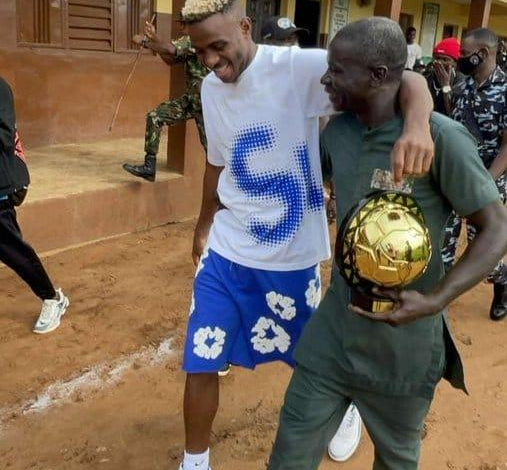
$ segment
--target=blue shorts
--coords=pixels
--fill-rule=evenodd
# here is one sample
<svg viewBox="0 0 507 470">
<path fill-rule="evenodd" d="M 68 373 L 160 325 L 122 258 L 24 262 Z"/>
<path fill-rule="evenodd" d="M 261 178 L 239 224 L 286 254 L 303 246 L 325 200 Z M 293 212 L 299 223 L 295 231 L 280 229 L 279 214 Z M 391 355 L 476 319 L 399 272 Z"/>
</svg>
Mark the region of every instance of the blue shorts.
<svg viewBox="0 0 507 470">
<path fill-rule="evenodd" d="M 227 363 L 253 369 L 258 364 L 280 360 L 294 367 L 293 351 L 304 327 L 320 301 L 321 285 L 318 265 L 302 270 L 284 272 L 262 270 L 245 267 L 230 261 L 208 249 L 202 256 L 196 272 L 184 353 L 183 368 L 186 372 L 195 373 L 217 372 Z"/>
</svg>

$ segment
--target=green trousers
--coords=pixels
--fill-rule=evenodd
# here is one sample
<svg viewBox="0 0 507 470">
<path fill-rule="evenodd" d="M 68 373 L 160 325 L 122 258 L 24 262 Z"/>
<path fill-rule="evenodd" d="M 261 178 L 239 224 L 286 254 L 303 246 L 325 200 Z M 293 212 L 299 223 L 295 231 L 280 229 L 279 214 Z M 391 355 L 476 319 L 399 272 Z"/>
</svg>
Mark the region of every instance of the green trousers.
<svg viewBox="0 0 507 470">
<path fill-rule="evenodd" d="M 420 453 L 422 427 L 430 405 L 430 400 L 419 397 L 398 397 L 381 395 L 374 392 L 352 389 L 339 382 L 335 378 L 320 376 L 298 365 L 295 370 L 287 391 L 280 417 L 279 428 L 267 470 L 316 470 L 325 454 L 327 446 L 340 424 L 349 404 L 353 401 L 359 412 L 374 444 L 375 450 L 374 470 L 417 470 Z"/>
<path fill-rule="evenodd" d="M 147 114 L 146 120 L 145 143 L 145 153 L 153 155 L 157 155 L 159 147 L 161 132 L 163 126 L 171 126 L 187 120 L 194 119 L 196 123 L 201 144 L 206 150 L 207 144 L 201 105 L 200 95 L 192 94 L 185 94 L 176 99 L 159 104 L 159 106 Z"/>
</svg>

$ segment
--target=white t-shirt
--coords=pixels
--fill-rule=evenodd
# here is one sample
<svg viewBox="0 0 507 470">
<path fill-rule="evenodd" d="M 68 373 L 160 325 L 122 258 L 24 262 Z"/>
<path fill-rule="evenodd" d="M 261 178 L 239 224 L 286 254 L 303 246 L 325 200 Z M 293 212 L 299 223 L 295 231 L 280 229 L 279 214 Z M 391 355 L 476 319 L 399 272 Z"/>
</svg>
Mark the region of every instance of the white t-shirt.
<svg viewBox="0 0 507 470">
<path fill-rule="evenodd" d="M 330 256 L 329 237 L 325 212 L 319 152 L 319 117 L 335 112 L 319 80 L 327 69 L 326 51 L 260 45 L 252 62 L 235 83 L 224 83 L 211 72 L 205 79 L 201 91 L 204 120 L 208 143 L 208 161 L 215 166 L 224 166 L 218 185 L 218 194 L 221 202 L 226 208 L 216 214 L 210 232 L 208 246 L 222 256 L 241 265 L 259 269 L 285 271 L 308 268 Z"/>
<path fill-rule="evenodd" d="M 408 53 L 407 57 L 406 68 L 412 70 L 415 64 L 416 60 L 421 59 L 422 57 L 422 50 L 420 46 L 416 43 L 412 43 L 414 44 L 407 44 L 407 53 Z"/>
</svg>

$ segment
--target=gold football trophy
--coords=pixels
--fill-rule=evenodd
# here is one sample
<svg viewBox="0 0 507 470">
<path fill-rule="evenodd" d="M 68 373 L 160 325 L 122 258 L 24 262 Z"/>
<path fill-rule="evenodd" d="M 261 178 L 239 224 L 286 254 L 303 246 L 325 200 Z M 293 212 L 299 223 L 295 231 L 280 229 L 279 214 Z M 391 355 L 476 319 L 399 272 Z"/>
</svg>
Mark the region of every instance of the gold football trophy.
<svg viewBox="0 0 507 470">
<path fill-rule="evenodd" d="M 342 223 L 337 237 L 335 259 L 341 274 L 352 289 L 351 303 L 373 313 L 388 313 L 395 308 L 394 301 L 371 293 L 374 287 L 401 288 L 413 282 L 427 270 L 432 253 L 431 242 L 422 211 L 413 197 L 396 191 L 377 191 L 361 201 L 350 210 Z"/>
</svg>

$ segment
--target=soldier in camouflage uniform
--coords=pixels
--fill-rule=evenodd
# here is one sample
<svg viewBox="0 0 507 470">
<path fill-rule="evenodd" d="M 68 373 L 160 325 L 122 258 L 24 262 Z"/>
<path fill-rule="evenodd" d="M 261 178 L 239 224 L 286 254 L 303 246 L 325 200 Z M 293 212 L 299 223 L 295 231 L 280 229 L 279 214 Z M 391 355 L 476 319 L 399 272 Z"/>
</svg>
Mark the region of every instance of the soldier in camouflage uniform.
<svg viewBox="0 0 507 470">
<path fill-rule="evenodd" d="M 164 125 L 170 126 L 183 121 L 194 119 L 198 127 L 200 141 L 205 149 L 207 145 L 202 114 L 200 91 L 202 81 L 209 71 L 206 67 L 201 64 L 191 44 L 188 36 L 184 36 L 165 45 L 156 34 L 155 29 L 151 24 L 147 22 L 144 33 L 147 38 L 143 45 L 159 55 L 168 65 L 183 64 L 185 68 L 186 84 L 186 92 L 181 96 L 173 100 L 161 103 L 158 107 L 147 114 L 145 138 L 145 161 L 143 165 L 124 164 L 123 168 L 130 173 L 153 182 L 156 175 L 156 158 L 159 148 L 161 130 Z M 140 44 L 143 40 L 138 36 L 133 40 Z"/>
<path fill-rule="evenodd" d="M 460 85 L 454 97 L 454 108 L 452 112 L 452 118 L 465 125 L 478 141 L 480 156 L 484 164 L 494 178 L 503 201 L 507 199 L 506 177 L 507 165 L 507 75 L 496 64 L 496 56 L 498 40 L 494 33 L 486 29 L 472 30 L 464 36 L 462 47 L 462 56 L 457 63 L 460 70 L 468 76 Z M 507 266 L 501 260 L 487 280 L 494 284 L 494 297 L 490 312 L 491 319 L 498 320 L 507 317 Z M 462 224 L 460 217 L 453 216 L 447 228 L 442 254 L 446 269 L 450 269 L 455 261 L 455 255 Z M 469 241 L 475 237 L 477 229 L 467 222 L 467 236 Z M 503 237 L 507 234 L 498 234 Z"/>
</svg>

